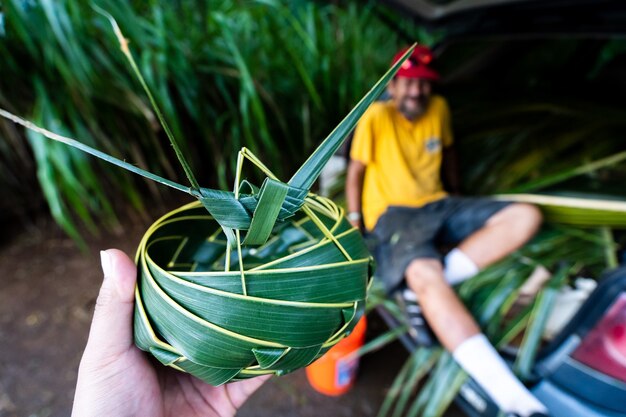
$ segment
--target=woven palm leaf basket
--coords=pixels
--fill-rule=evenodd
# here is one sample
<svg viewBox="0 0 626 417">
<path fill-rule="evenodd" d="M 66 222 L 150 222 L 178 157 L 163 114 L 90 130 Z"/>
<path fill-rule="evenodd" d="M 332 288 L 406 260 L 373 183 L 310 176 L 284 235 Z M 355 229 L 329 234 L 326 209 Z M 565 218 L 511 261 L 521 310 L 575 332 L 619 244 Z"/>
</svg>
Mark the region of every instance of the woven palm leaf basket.
<svg viewBox="0 0 626 417">
<path fill-rule="evenodd" d="M 267 242 L 259 246 L 244 245 L 231 248 L 220 226 L 199 202 L 186 205 L 162 217 L 148 230 L 141 243 L 137 257 L 141 277 L 136 293 L 135 337 L 138 347 L 150 352 L 162 363 L 191 373 L 212 385 L 268 373 L 282 374 L 309 364 L 350 332 L 362 314 L 370 269 L 370 256 L 358 231 L 346 221 L 342 210 L 326 199 L 313 196 L 304 205 L 313 217 L 303 211 L 274 227 Z"/>
<path fill-rule="evenodd" d="M 99 11 L 110 20 L 125 55 L 148 96 L 190 182 L 190 186 L 178 184 L 99 151 L 73 139 L 53 133 L 0 108 L 0 115 L 50 139 L 66 144 L 130 171 L 189 194 L 199 200 L 166 214 L 152 225 L 141 240 L 136 257 L 138 276 L 134 329 L 136 346 L 150 353 L 165 365 L 192 374 L 214 386 L 269 373 L 280 375 L 308 365 L 349 334 L 363 314 L 367 289 L 373 273 L 372 260 L 358 229 L 351 226 L 344 216 L 344 211 L 329 200 L 313 194 L 310 190 L 325 164 L 341 145 L 367 107 L 377 98 L 411 52 L 413 47 L 387 72 L 322 143 L 288 182 L 282 182 L 246 148 L 239 152 L 234 190 L 230 192 L 199 187 L 138 68 L 115 20 L 105 12 Z M 242 166 L 247 160 L 264 173 L 266 178 L 260 188 L 240 178 Z"/>
<path fill-rule="evenodd" d="M 363 314 L 367 289 L 373 275 L 372 260 L 359 231 L 346 220 L 343 210 L 330 200 L 316 195 L 309 191 L 327 161 L 338 149 L 363 113 L 410 54 L 411 48 L 378 82 L 316 150 L 287 183 L 280 182 L 267 167 L 245 148 L 239 152 L 234 193 L 193 187 L 188 191 L 199 200 L 167 214 L 151 226 L 142 239 L 136 258 L 139 271 L 139 282 L 136 292 L 135 341 L 140 348 L 149 352 L 165 365 L 188 372 L 213 385 L 269 374 L 281 375 L 308 365 L 349 334 Z M 268 176 L 260 188 L 240 179 L 242 165 L 247 159 Z"/>
</svg>

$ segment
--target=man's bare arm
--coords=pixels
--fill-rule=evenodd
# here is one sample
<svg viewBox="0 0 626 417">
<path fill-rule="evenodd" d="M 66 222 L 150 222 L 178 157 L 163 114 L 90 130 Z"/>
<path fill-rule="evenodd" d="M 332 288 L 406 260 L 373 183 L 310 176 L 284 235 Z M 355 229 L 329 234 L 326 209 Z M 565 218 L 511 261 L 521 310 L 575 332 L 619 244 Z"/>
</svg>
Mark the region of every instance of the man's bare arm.
<svg viewBox="0 0 626 417">
<path fill-rule="evenodd" d="M 348 166 L 346 181 L 346 194 L 348 213 L 361 213 L 361 202 L 363 181 L 366 167 L 363 163 L 351 159 Z M 362 230 L 363 225 L 361 217 L 357 218 L 354 214 L 350 220 L 352 225 Z"/>
<path fill-rule="evenodd" d="M 443 160 L 442 169 L 443 179 L 446 190 L 453 194 L 460 194 L 460 180 L 459 171 L 458 154 L 454 146 L 448 146 L 443 149 Z"/>
</svg>

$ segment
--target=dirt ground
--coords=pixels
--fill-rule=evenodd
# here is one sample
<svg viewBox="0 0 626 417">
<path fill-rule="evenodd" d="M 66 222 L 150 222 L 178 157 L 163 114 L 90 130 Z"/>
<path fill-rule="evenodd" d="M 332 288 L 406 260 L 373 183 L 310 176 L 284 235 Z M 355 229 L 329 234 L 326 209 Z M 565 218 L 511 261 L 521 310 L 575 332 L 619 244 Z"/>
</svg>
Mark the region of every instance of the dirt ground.
<svg viewBox="0 0 626 417">
<path fill-rule="evenodd" d="M 147 226 L 145 222 L 128 223 L 122 235 L 107 235 L 88 239 L 88 251 L 84 253 L 49 220 L 44 219 L 31 226 L 10 231 L 5 226 L 1 237 L 0 258 L 0 417 L 62 417 L 70 414 L 79 361 L 85 345 L 95 301 L 101 281 L 98 250 L 115 247 L 132 254 Z M 408 354 L 397 343 L 363 358 L 357 383 L 349 393 L 337 398 L 324 396 L 316 392 L 309 386 L 303 371 L 270 380 L 250 399 L 238 413 L 240 417 L 285 416 L 374 416 L 382 402 L 385 391 Z M 384 326 L 378 319 L 371 320 L 367 337 L 383 331 Z M 453 410 L 450 415 L 461 415 Z"/>
<path fill-rule="evenodd" d="M 105 236 L 89 239 L 87 253 L 81 253 L 73 242 L 49 220 L 42 220 L 37 224 L 4 237 L 0 253 L 0 367 L 0 417 L 22 417 L 68 416 L 70 412 L 78 365 L 86 340 L 97 293 L 102 280 L 98 262 L 100 248 L 116 247 L 132 253 L 142 232 L 142 226 L 130 227 L 124 236 Z"/>
</svg>

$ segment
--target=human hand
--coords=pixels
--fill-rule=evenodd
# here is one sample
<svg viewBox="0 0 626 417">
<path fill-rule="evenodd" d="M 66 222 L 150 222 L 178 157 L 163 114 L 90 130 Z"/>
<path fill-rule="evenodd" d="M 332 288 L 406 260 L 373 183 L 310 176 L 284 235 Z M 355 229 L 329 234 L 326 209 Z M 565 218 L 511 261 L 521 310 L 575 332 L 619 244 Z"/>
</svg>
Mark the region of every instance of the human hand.
<svg viewBox="0 0 626 417">
<path fill-rule="evenodd" d="M 234 416 L 237 410 L 244 402 L 269 376 L 261 377 L 216 387 L 211 386 L 188 374 L 160 365 L 153 366 L 146 354 L 134 346 L 132 326 L 136 277 L 136 266 L 128 256 L 115 248 L 101 252 L 104 280 L 98 297 L 87 344 L 80 364 L 72 414 L 73 417 L 105 416 L 109 417 L 126 416 L 176 417 L 209 416 Z"/>
</svg>

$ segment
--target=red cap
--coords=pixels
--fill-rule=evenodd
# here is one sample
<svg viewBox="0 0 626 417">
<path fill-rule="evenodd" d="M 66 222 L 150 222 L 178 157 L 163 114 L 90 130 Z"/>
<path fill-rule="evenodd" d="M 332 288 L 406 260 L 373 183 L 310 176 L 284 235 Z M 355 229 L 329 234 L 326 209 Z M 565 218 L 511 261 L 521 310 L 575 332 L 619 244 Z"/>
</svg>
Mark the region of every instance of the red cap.
<svg viewBox="0 0 626 417">
<path fill-rule="evenodd" d="M 396 75 L 401 77 L 412 78 L 420 78 L 435 81 L 439 80 L 440 76 L 436 71 L 429 66 L 433 60 L 433 55 L 430 49 L 424 46 L 420 45 L 416 46 L 411 55 L 401 66 Z M 409 48 L 409 47 L 404 48 L 396 54 L 393 60 L 392 65 L 396 63 L 404 54 Z"/>
</svg>

